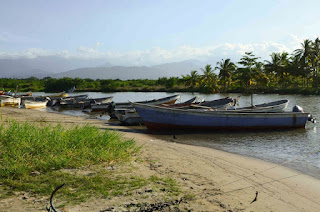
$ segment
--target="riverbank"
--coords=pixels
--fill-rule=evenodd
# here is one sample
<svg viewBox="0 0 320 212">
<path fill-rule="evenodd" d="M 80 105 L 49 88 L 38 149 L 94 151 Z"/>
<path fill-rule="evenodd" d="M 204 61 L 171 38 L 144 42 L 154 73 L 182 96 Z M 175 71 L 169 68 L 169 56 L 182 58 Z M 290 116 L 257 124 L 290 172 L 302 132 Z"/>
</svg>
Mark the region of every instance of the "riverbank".
<svg viewBox="0 0 320 212">
<path fill-rule="evenodd" d="M 171 135 L 148 135 L 144 127 L 128 127 L 120 126 L 112 122 L 64 115 L 60 114 L 43 112 L 35 110 L 27 110 L 12 108 L 0 108 L 2 119 L 10 118 L 19 121 L 26 121 L 38 123 L 50 123 L 54 124 L 60 122 L 65 125 L 85 124 L 89 123 L 103 129 L 117 130 L 127 138 L 134 138 L 136 142 L 141 148 L 141 154 L 138 160 L 133 161 L 130 166 L 134 167 L 134 173 L 143 176 L 156 175 L 160 177 L 169 177 L 175 180 L 182 192 L 189 194 L 190 199 L 181 201 L 177 206 L 180 210 L 207 211 L 305 211 L 320 211 L 318 200 L 320 196 L 320 181 L 316 179 L 290 169 L 260 160 L 245 157 L 209 148 L 175 143 L 180 139 L 179 135 L 175 140 Z M 101 211 L 113 207 L 124 210 L 122 206 L 126 204 L 135 204 L 143 202 L 160 203 L 160 198 L 151 193 L 149 197 L 141 197 L 138 191 L 132 196 L 108 199 L 93 199 L 78 205 L 66 205 L 63 211 Z M 0 201 L 0 211 L 23 211 L 27 209 L 31 211 L 42 211 L 47 202 L 48 197 L 39 198 L 17 194 L 18 195 Z M 258 200 L 250 204 L 256 195 L 258 190 Z"/>
<path fill-rule="evenodd" d="M 220 83 L 223 81 L 212 83 L 218 86 L 214 88 L 207 88 L 209 87 L 199 81 L 192 84 L 190 84 L 190 79 L 186 78 L 173 77 L 169 78 L 164 77 L 156 80 L 154 79 L 135 79 L 130 80 L 108 79 L 100 79 L 94 80 L 90 79 L 68 78 L 62 78 L 58 79 L 52 78 L 39 79 L 35 78 L 23 79 L 12 79 L 0 78 L 0 83 L 5 89 L 5 91 L 15 91 L 18 86 L 20 92 L 25 93 L 30 91 L 35 92 L 46 92 L 53 93 L 68 92 L 71 88 L 76 87 L 76 92 L 103 92 L 107 93 L 114 92 L 167 92 L 171 93 L 176 92 L 193 92 L 205 94 L 241 93 L 244 94 L 290 94 L 313 95 L 320 95 L 320 90 L 318 86 L 305 85 L 304 83 L 287 85 L 276 83 L 267 85 L 258 85 L 244 86 L 246 85 L 236 83 L 231 86 L 226 87 Z M 237 81 L 241 82 L 242 80 Z"/>
</svg>

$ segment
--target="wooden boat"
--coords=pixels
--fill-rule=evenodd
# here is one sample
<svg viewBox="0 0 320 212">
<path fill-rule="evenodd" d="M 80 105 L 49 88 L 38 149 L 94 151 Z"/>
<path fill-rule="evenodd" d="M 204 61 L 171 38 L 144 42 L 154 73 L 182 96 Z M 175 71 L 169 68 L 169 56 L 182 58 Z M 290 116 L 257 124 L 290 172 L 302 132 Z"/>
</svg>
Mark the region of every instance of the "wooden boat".
<svg viewBox="0 0 320 212">
<path fill-rule="evenodd" d="M 137 102 L 140 103 L 153 105 L 168 104 L 174 104 L 178 98 L 179 99 L 181 97 L 180 94 L 176 94 L 178 95 L 174 95 L 158 99 L 143 101 Z M 115 110 L 120 109 L 133 109 L 133 107 L 131 104 L 131 102 L 127 101 L 129 102 L 121 103 L 117 103 L 111 102 L 109 107 L 107 108 L 107 112 L 108 112 L 111 119 L 117 119 L 116 115 L 115 114 Z"/>
<path fill-rule="evenodd" d="M 6 106 L 17 106 L 19 107 L 21 102 L 21 98 L 14 97 L 12 96 L 4 95 L 0 95 L 0 103 L 1 103 L 0 105 L 1 107 Z"/>
<path fill-rule="evenodd" d="M 82 108 L 84 107 L 84 102 L 86 102 L 88 103 L 85 105 L 89 105 L 90 103 L 88 99 L 88 95 L 74 95 L 76 96 L 60 97 L 49 97 L 50 99 L 48 103 L 47 102 L 47 106 L 59 106 L 63 108 Z M 85 101 L 83 102 L 81 101 Z"/>
<path fill-rule="evenodd" d="M 1 91 L 0 95 L 13 96 L 13 92 L 12 94 L 11 90 L 7 91 L 9 92 Z"/>
<path fill-rule="evenodd" d="M 116 118 L 124 125 L 134 126 L 137 125 L 144 125 L 143 120 L 133 108 L 128 108 L 130 109 L 116 109 L 114 115 L 115 113 Z M 182 103 L 174 104 L 162 104 L 158 106 L 165 107 L 171 107 L 178 108 L 190 106 L 190 105 L 195 103 L 198 99 L 198 97 L 194 97 Z"/>
<path fill-rule="evenodd" d="M 290 100 L 278 100 L 280 101 L 275 101 L 267 103 L 250 106 L 249 107 L 235 108 L 234 111 L 239 112 L 282 112 L 287 108 L 289 101 Z"/>
<path fill-rule="evenodd" d="M 193 110 L 187 110 L 171 108 L 167 108 L 137 103 L 132 103 L 135 109 L 144 122 L 148 129 L 154 130 L 171 129 L 203 129 L 207 130 L 211 129 L 215 130 L 228 129 L 228 130 L 233 129 L 239 130 L 248 129 L 268 129 L 291 128 L 304 128 L 309 116 L 309 113 L 299 112 L 266 113 L 247 113 L 243 112 L 236 113 L 227 111 Z"/>
<path fill-rule="evenodd" d="M 197 104 L 201 103 L 196 101 L 200 98 L 196 97 L 194 97 L 186 101 L 181 103 L 169 104 L 160 104 L 157 106 L 166 107 L 177 108 L 181 108 L 188 107 L 193 104 Z"/>
<path fill-rule="evenodd" d="M 178 95 L 174 95 L 158 99 L 149 100 L 145 101 L 140 101 L 136 103 L 139 103 L 151 105 L 168 104 L 173 104 L 181 97 L 180 94 L 176 94 Z M 132 106 L 130 102 L 128 101 L 129 102 L 119 103 L 115 103 L 115 108 L 132 108 Z"/>
<path fill-rule="evenodd" d="M 84 99 L 88 99 L 88 95 L 86 94 L 80 94 L 82 95 L 78 95 L 68 96 L 68 98 L 71 98 L 79 100 Z"/>
<path fill-rule="evenodd" d="M 112 101 L 113 97 L 114 96 L 109 96 L 111 97 L 96 98 L 91 99 L 93 103 L 98 104 L 98 103 L 102 104 L 109 103 Z"/>
<path fill-rule="evenodd" d="M 124 125 L 134 126 L 135 125 L 143 125 L 143 119 L 139 116 L 135 110 L 136 109 L 119 109 L 115 111 L 115 115 L 118 120 Z"/>
<path fill-rule="evenodd" d="M 135 110 L 136 109 L 130 108 L 132 109 L 117 109 L 115 110 L 115 114 L 116 118 L 123 124 L 126 125 L 143 125 L 144 121 L 143 120 Z M 161 107 L 172 108 L 187 109 L 191 109 L 189 108 L 196 109 L 201 109 L 205 108 L 206 109 L 210 108 L 211 110 L 211 107 L 201 106 L 201 102 L 196 102 L 198 98 L 196 97 L 195 97 L 185 102 L 176 104 L 162 104 L 157 106 Z M 209 105 L 219 108 L 223 108 L 227 107 L 232 100 L 231 98 L 227 97 L 228 98 L 224 98 L 206 102 L 208 106 Z"/>
<path fill-rule="evenodd" d="M 227 98 L 216 99 L 218 100 L 206 101 L 202 102 L 198 105 L 205 107 L 209 107 L 213 109 L 225 109 L 229 108 L 230 104 L 233 103 L 233 99 L 229 97 L 225 97 Z"/>
<path fill-rule="evenodd" d="M 24 97 L 28 97 L 32 96 L 32 92 L 30 91 L 31 92 L 20 94 L 17 96 L 21 98 Z"/>
<path fill-rule="evenodd" d="M 62 92 L 58 94 L 54 94 L 47 96 L 51 98 L 54 97 L 68 97 L 68 94 L 64 92 Z"/>
<path fill-rule="evenodd" d="M 25 100 L 23 103 L 26 109 L 28 109 L 41 108 L 46 107 L 48 100 L 43 101 L 39 101 Z"/>
<path fill-rule="evenodd" d="M 90 104 L 90 106 L 91 112 L 95 112 L 102 111 L 106 112 L 109 108 L 110 107 L 110 103 L 111 101 L 108 103 L 100 103 Z"/>
</svg>

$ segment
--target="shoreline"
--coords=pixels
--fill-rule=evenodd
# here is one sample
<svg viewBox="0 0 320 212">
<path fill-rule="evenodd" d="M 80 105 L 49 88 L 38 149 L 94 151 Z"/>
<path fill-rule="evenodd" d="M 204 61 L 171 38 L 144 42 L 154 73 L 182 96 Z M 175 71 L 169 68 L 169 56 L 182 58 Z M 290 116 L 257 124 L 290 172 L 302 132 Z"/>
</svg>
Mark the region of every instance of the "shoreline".
<svg viewBox="0 0 320 212">
<path fill-rule="evenodd" d="M 265 161 L 260 159 L 249 157 L 212 148 L 178 143 L 173 140 L 171 135 L 156 135 L 146 134 L 142 127 L 128 127 L 115 125 L 111 122 L 95 119 L 89 119 L 56 113 L 52 113 L 41 111 L 12 108 L 0 108 L 0 112 L 3 119 L 8 118 L 16 119 L 18 121 L 25 121 L 55 123 L 61 122 L 65 124 L 92 124 L 102 129 L 108 129 L 118 131 L 125 137 L 135 139 L 137 145 L 142 147 L 141 156 L 149 163 L 141 165 L 145 168 L 151 169 L 160 176 L 169 176 L 175 179 L 184 191 L 188 191 L 195 194 L 195 200 L 190 202 L 188 207 L 196 211 L 202 211 L 206 210 L 213 211 L 227 210 L 238 211 L 320 211 L 320 205 L 317 200 L 320 198 L 320 180 L 293 169 Z M 67 211 L 88 211 L 88 207 L 81 209 L 85 205 L 89 206 L 90 210 L 96 207 L 88 203 L 84 203 L 78 206 L 73 206 L 67 207 Z M 254 199 L 256 191 L 259 191 L 258 200 L 252 204 L 249 203 Z"/>
<path fill-rule="evenodd" d="M 240 154 L 240 153 L 227 150 L 226 150 L 221 147 L 214 146 L 216 147 L 202 145 L 190 144 L 183 142 L 176 142 L 178 143 L 186 145 L 195 146 L 213 149 L 224 152 L 241 156 L 248 158 L 255 159 L 253 160 L 258 160 L 273 164 L 277 166 L 281 166 L 292 170 L 307 176 L 320 180 L 320 176 L 317 174 L 315 173 L 320 171 L 320 169 L 316 167 L 317 171 L 314 172 L 308 171 L 310 168 L 309 169 L 298 165 L 293 165 L 292 162 L 294 162 L 297 158 L 301 158 L 303 157 L 298 157 L 290 160 L 280 161 L 273 160 L 268 158 L 261 158 L 257 156 L 253 155 L 245 154 Z M 307 156 L 304 157 L 308 157 L 308 154 Z M 285 165 L 288 164 L 290 165 Z"/>
</svg>

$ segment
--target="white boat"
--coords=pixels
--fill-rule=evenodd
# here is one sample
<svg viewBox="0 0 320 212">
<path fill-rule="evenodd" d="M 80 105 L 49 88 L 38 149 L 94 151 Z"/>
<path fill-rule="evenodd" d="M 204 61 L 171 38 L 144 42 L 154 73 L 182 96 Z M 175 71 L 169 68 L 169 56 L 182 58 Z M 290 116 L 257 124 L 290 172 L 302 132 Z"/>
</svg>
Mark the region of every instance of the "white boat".
<svg viewBox="0 0 320 212">
<path fill-rule="evenodd" d="M 6 95 L 0 95 L 0 97 L 1 107 L 6 106 L 17 106 L 19 107 L 21 102 L 21 98 L 18 98 Z"/>
<path fill-rule="evenodd" d="M 37 101 L 25 100 L 23 104 L 24 104 L 25 108 L 28 109 L 41 108 L 46 107 L 48 100 L 44 101 Z"/>
<path fill-rule="evenodd" d="M 278 100 L 280 101 L 275 101 L 267 103 L 250 106 L 249 107 L 235 108 L 234 111 L 239 112 L 274 112 L 272 113 L 279 112 L 285 112 L 283 111 L 287 108 L 289 101 L 290 100 Z"/>
</svg>

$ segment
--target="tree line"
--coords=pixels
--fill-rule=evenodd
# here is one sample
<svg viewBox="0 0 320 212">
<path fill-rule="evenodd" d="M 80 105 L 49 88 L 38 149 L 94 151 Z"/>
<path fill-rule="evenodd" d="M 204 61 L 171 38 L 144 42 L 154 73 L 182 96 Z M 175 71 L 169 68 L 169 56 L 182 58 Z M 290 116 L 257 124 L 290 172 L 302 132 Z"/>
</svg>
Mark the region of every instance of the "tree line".
<svg viewBox="0 0 320 212">
<path fill-rule="evenodd" d="M 313 91 L 317 92 L 319 88 L 319 76 L 318 72 L 320 65 L 320 39 L 316 38 L 315 40 L 306 39 L 301 44 L 301 48 L 294 50 L 290 55 L 288 52 L 276 53 L 272 53 L 270 56 L 270 60 L 259 61 L 260 58 L 254 55 L 253 52 L 246 52 L 239 62 L 235 63 L 228 59 L 223 59 L 217 63 L 215 68 L 208 64 L 204 69 L 200 69 L 200 73 L 196 70 L 191 71 L 191 73 L 183 77 L 187 83 L 188 86 L 202 88 L 206 92 L 232 91 L 265 90 L 291 90 L 296 91 L 300 90 Z M 213 71 L 218 70 L 218 75 Z"/>
<path fill-rule="evenodd" d="M 286 52 L 278 53 L 272 53 L 269 60 L 260 61 L 261 58 L 253 54 L 253 52 L 245 52 L 238 62 L 233 62 L 228 58 L 217 62 L 215 67 L 209 64 L 198 70 L 192 70 L 189 74 L 178 77 L 163 77 L 156 80 L 144 79 L 131 80 L 91 79 L 69 78 L 63 78 L 57 79 L 48 77 L 43 79 L 38 79 L 33 77 L 26 79 L 0 79 L 0 88 L 13 89 L 18 85 L 20 91 L 34 91 L 57 92 L 67 91 L 75 85 L 77 91 L 102 91 L 106 92 L 123 91 L 184 91 L 209 93 L 224 92 L 239 92 L 300 93 L 318 93 L 319 87 L 319 78 L 318 74 L 320 66 L 320 39 L 316 38 L 315 40 L 307 39 L 302 42 L 300 48 L 295 50 L 291 53 Z"/>
</svg>

